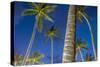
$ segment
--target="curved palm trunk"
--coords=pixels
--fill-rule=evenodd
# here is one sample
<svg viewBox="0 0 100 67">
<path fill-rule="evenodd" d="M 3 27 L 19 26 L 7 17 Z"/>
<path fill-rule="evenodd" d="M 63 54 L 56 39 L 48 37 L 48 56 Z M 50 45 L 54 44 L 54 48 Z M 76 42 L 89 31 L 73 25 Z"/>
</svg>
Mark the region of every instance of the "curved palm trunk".
<svg viewBox="0 0 100 67">
<path fill-rule="evenodd" d="M 79 52 L 81 57 L 82 63 L 84 60 L 84 59 L 81 51 L 79 47 Z"/>
<path fill-rule="evenodd" d="M 76 16 L 76 6 L 72 5 L 71 6 L 70 4 L 68 13 L 67 26 L 65 40 L 64 49 L 63 53 L 64 51 L 63 56 L 62 62 L 64 63 L 71 62 L 75 61 L 75 24 L 76 20 L 75 22 Z"/>
<path fill-rule="evenodd" d="M 51 64 L 53 64 L 53 38 L 51 36 Z"/>
<path fill-rule="evenodd" d="M 89 23 L 90 22 L 87 22 L 90 32 L 91 37 L 92 45 L 94 56 L 94 60 L 97 60 L 96 51 L 94 43 L 94 39 L 91 27 Z"/>
<path fill-rule="evenodd" d="M 26 53 L 22 62 L 22 65 L 25 65 L 28 58 L 30 54 L 32 46 L 32 44 L 35 38 L 36 29 L 37 25 L 37 23 L 35 23 L 35 26 L 34 24 L 32 35 L 30 40 L 29 43 Z"/>
<path fill-rule="evenodd" d="M 97 59 L 96 51 L 94 43 L 94 39 L 91 26 L 88 20 L 84 15 L 84 14 L 81 13 L 81 14 L 85 19 L 87 22 L 89 29 L 91 37 L 92 46 L 94 55 L 94 60 L 98 60 Z"/>
</svg>

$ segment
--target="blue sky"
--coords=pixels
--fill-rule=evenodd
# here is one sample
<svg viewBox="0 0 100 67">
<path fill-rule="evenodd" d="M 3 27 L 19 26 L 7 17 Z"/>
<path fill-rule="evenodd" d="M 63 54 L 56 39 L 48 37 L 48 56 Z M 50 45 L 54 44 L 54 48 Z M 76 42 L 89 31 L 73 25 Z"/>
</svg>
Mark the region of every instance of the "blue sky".
<svg viewBox="0 0 100 67">
<path fill-rule="evenodd" d="M 21 16 L 21 14 L 23 11 L 23 10 L 27 9 L 32 8 L 31 5 L 31 3 L 23 2 L 15 2 L 14 9 L 14 21 L 15 29 L 14 27 L 15 31 L 14 29 L 15 37 L 14 43 L 15 47 L 14 45 L 15 51 L 17 53 L 23 53 L 21 54 L 25 55 L 26 50 L 28 46 L 29 41 L 31 37 L 32 31 L 35 21 L 35 17 L 34 15 L 28 16 Z M 56 55 L 59 59 L 60 57 L 59 62 L 61 62 L 61 60 L 63 52 L 64 40 L 66 27 L 67 21 L 67 15 L 69 6 L 67 5 L 58 5 L 55 9 L 55 11 L 54 11 L 47 15 L 49 15 L 53 20 L 54 18 L 54 25 L 59 29 L 58 36 L 61 36 L 62 38 L 63 39 L 55 38 L 54 39 L 54 58 Z M 50 40 L 46 40 L 48 39 L 44 36 L 45 29 L 46 31 L 45 27 L 48 26 L 50 28 L 53 24 L 48 21 L 43 19 L 42 21 L 43 25 L 43 32 L 39 33 L 40 32 L 36 31 L 36 35 L 35 38 L 31 52 L 31 56 L 34 51 L 39 51 L 45 55 L 45 57 L 40 60 L 43 61 L 43 62 L 48 64 L 49 62 L 50 64 L 50 58 L 47 58 L 51 56 L 50 54 L 51 50 L 49 49 L 51 49 Z M 79 23 L 79 21 L 77 21 L 76 26 L 76 39 L 82 37 L 80 38 L 84 38 L 88 45 L 87 46 L 91 51 L 88 52 L 91 53 L 92 53 L 92 49 L 91 45 L 90 34 L 88 27 L 85 20 L 83 20 L 83 23 Z M 87 12 L 92 18 L 92 20 L 90 21 L 94 36 L 95 44 L 96 48 L 97 42 L 96 42 L 97 40 L 97 24 L 96 26 L 97 22 L 96 7 L 87 7 Z M 78 56 L 79 58 L 81 57 L 79 56 Z M 54 60 L 56 60 L 55 57 Z"/>
</svg>

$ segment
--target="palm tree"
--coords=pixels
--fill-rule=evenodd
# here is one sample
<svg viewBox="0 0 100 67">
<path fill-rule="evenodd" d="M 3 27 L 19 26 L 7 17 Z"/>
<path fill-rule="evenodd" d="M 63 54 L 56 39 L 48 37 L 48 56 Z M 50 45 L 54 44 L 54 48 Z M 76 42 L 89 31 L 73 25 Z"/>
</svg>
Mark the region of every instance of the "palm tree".
<svg viewBox="0 0 100 67">
<path fill-rule="evenodd" d="M 38 51 L 37 51 L 33 53 L 33 55 L 28 58 L 27 62 L 30 64 L 42 64 L 44 63 L 39 60 L 44 57 L 44 55 Z"/>
<path fill-rule="evenodd" d="M 79 53 L 81 57 L 81 61 L 84 61 L 84 58 L 81 50 L 84 49 L 84 50 L 88 50 L 86 46 L 86 44 L 82 39 L 78 39 L 76 42 L 76 59 L 77 61 L 77 57 L 78 53 Z"/>
<path fill-rule="evenodd" d="M 32 7 L 34 7 L 32 9 L 28 9 L 24 10 L 22 14 L 23 16 L 30 15 L 35 15 L 35 18 L 36 22 L 34 23 L 32 35 L 28 45 L 28 48 L 27 48 L 25 56 L 22 62 L 22 65 L 25 65 L 28 57 L 31 51 L 32 45 L 35 38 L 36 29 L 38 28 L 38 31 L 41 32 L 43 27 L 42 24 L 42 20 L 43 18 L 51 22 L 54 22 L 47 14 L 53 11 L 56 6 L 57 5 L 53 5 L 41 4 L 37 3 L 39 4 L 32 3 Z"/>
<path fill-rule="evenodd" d="M 74 61 L 75 55 L 75 22 L 76 18 L 75 20 L 76 16 L 76 6 L 72 5 L 70 6 L 69 7 L 68 14 L 67 27 L 66 32 L 65 36 L 66 34 L 65 38 L 64 51 L 63 50 L 64 54 L 63 52 L 63 57 L 62 61 L 63 63 L 70 62 Z"/>
<path fill-rule="evenodd" d="M 83 17 L 86 21 L 88 25 L 90 32 L 91 36 L 91 40 L 93 49 L 94 57 L 95 55 L 95 61 L 96 59 L 96 50 L 94 44 L 94 40 L 92 31 L 91 26 L 89 22 L 89 17 L 85 11 L 85 7 L 81 6 L 70 5 L 69 8 L 68 15 L 67 26 L 65 39 L 64 50 L 62 62 L 64 63 L 71 62 L 75 61 L 75 51 L 76 53 L 75 49 L 76 51 L 75 42 L 75 30 L 76 22 L 76 18 L 80 21 L 84 20 L 82 19 Z"/>
<path fill-rule="evenodd" d="M 15 54 L 14 57 L 14 63 L 13 61 L 14 65 L 21 65 L 22 60 L 23 58 L 22 54 Z"/>
<path fill-rule="evenodd" d="M 57 38 L 59 37 L 56 35 L 58 31 L 55 27 L 56 26 L 52 26 L 46 33 L 46 37 L 50 39 L 51 41 L 51 63 L 53 63 L 53 47 L 54 37 L 58 37 Z"/>
<path fill-rule="evenodd" d="M 85 11 L 85 7 L 83 10 L 80 6 L 79 10 L 78 8 L 79 12 L 78 12 L 80 15 L 80 19 L 81 21 L 82 17 L 85 19 L 88 26 L 91 38 L 92 46 L 94 56 L 94 60 L 97 60 L 96 51 L 96 49 L 94 43 L 94 38 L 91 25 L 89 21 L 90 17 L 88 15 Z"/>
</svg>

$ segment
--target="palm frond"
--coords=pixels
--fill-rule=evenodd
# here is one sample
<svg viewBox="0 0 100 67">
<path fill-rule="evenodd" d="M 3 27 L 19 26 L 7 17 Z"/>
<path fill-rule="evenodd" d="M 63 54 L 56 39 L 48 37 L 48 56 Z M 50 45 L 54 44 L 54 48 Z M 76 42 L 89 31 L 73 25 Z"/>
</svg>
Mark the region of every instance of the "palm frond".
<svg viewBox="0 0 100 67">
<path fill-rule="evenodd" d="M 37 14 L 39 12 L 37 10 L 31 9 L 27 9 L 22 12 L 22 16 L 31 15 Z"/>
<path fill-rule="evenodd" d="M 46 14 L 42 12 L 42 17 L 43 15 L 45 19 L 53 23 L 54 22 L 52 18 L 51 18 Z"/>
<path fill-rule="evenodd" d="M 81 22 L 83 22 L 82 15 L 81 16 L 80 11 L 77 11 L 76 15 L 78 20 Z"/>
<path fill-rule="evenodd" d="M 89 21 L 91 20 L 91 16 L 89 16 L 86 12 L 82 12 Z M 86 20 L 86 19 L 85 18 L 85 20 Z"/>
<path fill-rule="evenodd" d="M 83 16 L 80 14 L 84 14 L 84 15 L 90 22 L 91 18 L 87 13 L 86 10 L 87 7 L 83 6 L 79 6 L 78 5 L 76 14 L 79 21 L 83 22 Z M 86 20 L 85 17 L 84 19 Z"/>
<path fill-rule="evenodd" d="M 45 56 L 43 54 L 38 51 L 37 51 L 35 52 L 34 52 L 32 57 L 34 57 L 38 59 L 43 58 Z"/>
<path fill-rule="evenodd" d="M 43 27 L 42 25 L 42 21 L 40 16 L 37 15 L 36 18 L 37 25 L 38 27 L 38 31 L 41 32 Z"/>
<path fill-rule="evenodd" d="M 35 3 L 32 3 L 32 6 L 33 8 L 38 10 L 39 9 L 39 5 Z"/>
<path fill-rule="evenodd" d="M 54 11 L 57 6 L 58 5 L 48 5 L 46 6 L 41 10 L 45 13 L 49 13 L 53 11 Z"/>
<path fill-rule="evenodd" d="M 86 47 L 82 47 L 83 49 L 87 51 L 89 49 Z"/>
<path fill-rule="evenodd" d="M 85 6 L 77 6 L 77 10 L 84 11 L 85 11 L 87 7 Z"/>
<path fill-rule="evenodd" d="M 88 45 L 82 40 L 84 39 L 77 39 L 76 44 L 76 48 L 81 48 L 87 50 L 88 50 L 86 46 Z"/>
<path fill-rule="evenodd" d="M 35 52 L 34 52 L 32 56 L 30 56 L 27 60 L 28 63 L 32 63 L 41 64 L 43 63 L 39 60 L 44 57 L 44 55 L 38 51 L 37 51 Z"/>
</svg>

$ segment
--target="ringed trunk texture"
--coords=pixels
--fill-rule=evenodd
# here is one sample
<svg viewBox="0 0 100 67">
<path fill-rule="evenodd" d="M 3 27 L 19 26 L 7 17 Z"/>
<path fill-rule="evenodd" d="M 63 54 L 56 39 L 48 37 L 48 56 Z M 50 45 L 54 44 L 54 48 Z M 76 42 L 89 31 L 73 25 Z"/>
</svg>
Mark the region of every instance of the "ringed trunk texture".
<svg viewBox="0 0 100 67">
<path fill-rule="evenodd" d="M 37 23 L 34 24 L 36 25 L 34 25 L 32 34 L 31 38 L 29 42 L 28 49 L 27 47 L 26 53 L 23 60 L 21 65 L 25 65 L 28 58 L 30 54 L 32 46 L 32 44 L 35 38 L 36 29 L 37 25 Z"/>
<path fill-rule="evenodd" d="M 65 63 L 71 62 L 75 61 L 75 31 L 76 19 L 75 21 L 76 17 L 76 6 L 74 5 L 70 5 L 69 8 L 68 14 L 67 25 L 65 38 L 64 49 L 63 53 L 64 51 L 63 56 L 62 62 Z"/>
</svg>

